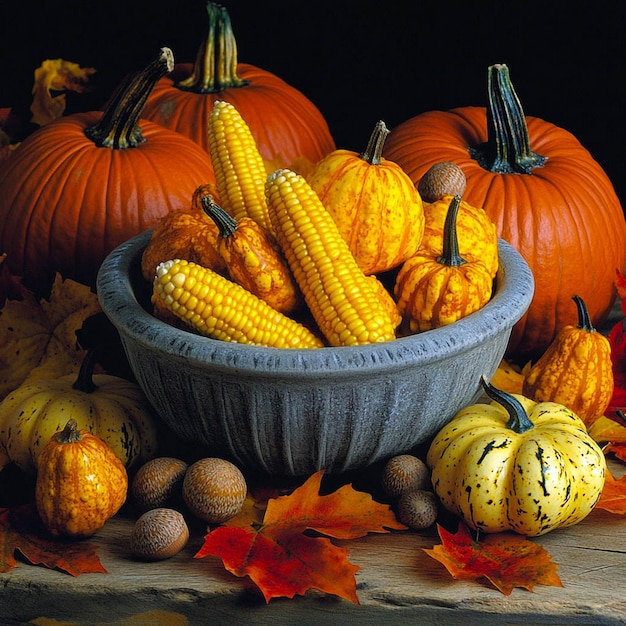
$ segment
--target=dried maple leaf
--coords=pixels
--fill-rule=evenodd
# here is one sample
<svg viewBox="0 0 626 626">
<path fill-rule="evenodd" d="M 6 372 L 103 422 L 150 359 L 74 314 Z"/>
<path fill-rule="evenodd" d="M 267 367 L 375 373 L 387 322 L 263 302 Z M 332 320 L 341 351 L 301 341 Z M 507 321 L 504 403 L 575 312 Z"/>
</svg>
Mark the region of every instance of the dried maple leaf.
<svg viewBox="0 0 626 626">
<path fill-rule="evenodd" d="M 509 595 L 516 586 L 532 591 L 534 586 L 538 584 L 562 587 L 560 579 L 557 574 L 557 565 L 553 563 L 547 552 L 540 546 L 515 533 L 505 532 L 483 536 L 480 540 L 475 539 L 464 522 L 460 522 L 456 533 L 452 533 L 437 525 L 442 544 L 423 550 L 430 556 L 444 565 L 451 575 L 457 579 L 486 579 L 505 595 Z"/>
<path fill-rule="evenodd" d="M 32 117 L 31 121 L 35 124 L 42 126 L 62 116 L 66 107 L 66 91 L 81 93 L 85 91 L 92 75 L 96 70 L 92 68 L 82 68 L 78 64 L 61 59 L 48 59 L 43 62 L 40 67 L 35 70 L 33 90 L 33 100 L 31 106 Z M 58 94 L 53 96 L 52 92 Z"/>
<path fill-rule="evenodd" d="M 327 495 L 319 495 L 323 472 L 314 473 L 302 486 L 287 495 L 269 499 L 265 511 L 249 499 L 240 515 L 208 533 L 202 547 L 195 557 L 217 556 L 221 559 L 226 569 L 239 577 L 248 576 L 259 587 L 267 603 L 273 597 L 290 597 L 314 589 L 341 597 L 357 604 L 355 573 L 360 568 L 347 561 L 348 550 L 334 545 L 328 537 L 345 540 L 362 537 L 371 532 L 383 533 L 392 529 L 403 530 L 407 527 L 399 523 L 388 506 L 375 502 L 369 494 L 355 490 L 348 484 Z M 325 536 L 311 536 L 310 530 Z"/>
<path fill-rule="evenodd" d="M 595 508 L 605 510 L 614 514 L 626 515 L 626 474 L 619 479 L 617 479 L 607 470 L 603 491 L 595 507 Z"/>
<path fill-rule="evenodd" d="M 65 572 L 73 576 L 77 576 L 83 573 L 108 573 L 97 556 L 95 546 L 87 542 L 66 542 L 48 539 L 33 504 L 10 508 L 0 508 L 0 573 L 8 573 L 18 564 L 14 554 L 18 552 L 33 565 L 40 565 Z"/>
<path fill-rule="evenodd" d="M 7 300 L 0 312 L 0 345 L 4 347 L 0 353 L 0 400 L 23 383 L 50 378 L 77 372 L 85 353 L 76 343 L 76 332 L 82 325 L 85 319 L 101 311 L 96 295 L 86 286 L 71 280 L 63 280 L 57 275 L 48 300 L 37 300 L 32 292 L 24 290 L 22 300 Z"/>
</svg>

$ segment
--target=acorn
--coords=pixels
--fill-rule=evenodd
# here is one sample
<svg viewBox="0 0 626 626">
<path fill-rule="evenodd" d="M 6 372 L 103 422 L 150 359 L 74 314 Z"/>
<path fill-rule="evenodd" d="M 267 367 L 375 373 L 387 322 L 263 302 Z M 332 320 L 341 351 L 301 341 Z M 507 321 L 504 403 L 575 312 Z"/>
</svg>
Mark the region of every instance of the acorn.
<svg viewBox="0 0 626 626">
<path fill-rule="evenodd" d="M 220 524 L 234 517 L 241 509 L 247 494 L 247 483 L 241 471 L 232 463 L 226 460 L 218 458 L 204 458 L 192 464 L 188 469 L 184 477 L 182 491 L 184 501 L 190 511 L 199 518 L 209 523 Z"/>
<path fill-rule="evenodd" d="M 189 540 L 189 531 L 183 515 L 178 511 L 167 508 L 155 508 L 146 512 L 137 519 L 130 536 L 130 547 L 133 554 L 142 560 L 155 561 L 171 558 L 183 549 Z"/>
<path fill-rule="evenodd" d="M 428 528 L 433 525 L 436 521 L 438 513 L 438 504 L 436 495 L 432 491 L 422 490 L 416 490 L 403 493 L 399 498 L 397 504 L 397 515 L 400 522 L 411 528 L 418 530 L 423 530 Z"/>
<path fill-rule="evenodd" d="M 139 513 L 143 513 L 149 510 L 162 507 L 178 509 L 183 506 L 182 493 L 182 483 L 188 467 L 187 463 L 179 459 L 171 457 L 157 457 L 147 462 L 139 468 L 131 483 L 130 492 L 130 499 Z"/>
<path fill-rule="evenodd" d="M 406 492 L 426 489 L 430 487 L 430 471 L 425 463 L 419 458 L 413 455 L 407 454 L 403 454 L 391 458 L 384 466 L 381 479 L 383 488 L 387 494 L 393 497 L 397 497 Z"/>
<path fill-rule="evenodd" d="M 417 189 L 423 201 L 430 203 L 435 202 L 446 196 L 453 196 L 458 195 L 462 197 L 466 187 L 466 178 L 464 173 L 460 167 L 453 162 L 447 161 L 434 164 L 422 177 L 419 182 Z"/>
</svg>

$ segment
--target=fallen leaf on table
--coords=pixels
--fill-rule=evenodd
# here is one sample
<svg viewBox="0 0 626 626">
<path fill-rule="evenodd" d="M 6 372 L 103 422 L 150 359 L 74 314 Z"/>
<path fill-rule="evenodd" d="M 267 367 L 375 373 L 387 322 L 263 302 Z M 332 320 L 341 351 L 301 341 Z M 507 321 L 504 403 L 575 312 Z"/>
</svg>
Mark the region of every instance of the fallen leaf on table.
<svg viewBox="0 0 626 626">
<path fill-rule="evenodd" d="M 626 515 L 626 474 L 619 479 L 615 478 L 610 471 L 607 471 L 603 490 L 595 508 L 604 510 L 614 514 Z"/>
<path fill-rule="evenodd" d="M 35 70 L 34 79 L 34 84 L 32 89 L 33 99 L 31 106 L 32 117 L 31 121 L 39 126 L 43 126 L 64 114 L 66 106 L 66 91 L 82 93 L 87 89 L 90 78 L 95 72 L 95 68 L 83 68 L 76 63 L 60 59 L 47 59 Z"/>
<path fill-rule="evenodd" d="M 82 541 L 64 541 L 48 539 L 33 504 L 10 508 L 0 508 L 0 573 L 7 573 L 18 565 L 15 555 L 17 551 L 32 564 L 62 571 L 73 576 L 77 576 L 84 573 L 108 573 L 99 560 L 94 544 Z"/>
<path fill-rule="evenodd" d="M 219 557 L 227 570 L 239 577 L 248 576 L 259 587 L 267 602 L 274 597 L 293 597 L 312 589 L 335 595 L 357 604 L 355 573 L 360 568 L 347 560 L 348 550 L 334 545 L 328 537 L 345 540 L 362 537 L 371 532 L 384 533 L 392 529 L 404 531 L 407 527 L 398 522 L 389 506 L 375 502 L 370 494 L 354 490 L 351 485 L 346 485 L 327 495 L 320 495 L 321 482 L 324 471 L 314 474 L 291 494 L 269 499 L 265 509 L 248 500 L 240 515 L 209 532 L 196 558 L 211 556 Z"/>
<path fill-rule="evenodd" d="M 486 579 L 505 595 L 509 595 L 516 586 L 532 591 L 536 584 L 563 587 L 557 572 L 558 566 L 552 562 L 548 553 L 540 546 L 515 533 L 507 532 L 483 535 L 480 541 L 474 538 L 466 524 L 461 521 L 455 534 L 438 525 L 438 530 L 442 543 L 424 551 L 430 556 L 444 565 L 450 574 L 456 579 Z"/>
<path fill-rule="evenodd" d="M 85 353 L 77 344 L 76 331 L 80 329 L 85 319 L 101 310 L 96 295 L 86 286 L 71 280 L 63 280 L 57 275 L 48 300 L 44 299 L 38 300 L 31 291 L 24 290 L 23 300 L 7 300 L 0 313 L 0 400 L 24 383 L 70 374 L 78 371 Z"/>
</svg>

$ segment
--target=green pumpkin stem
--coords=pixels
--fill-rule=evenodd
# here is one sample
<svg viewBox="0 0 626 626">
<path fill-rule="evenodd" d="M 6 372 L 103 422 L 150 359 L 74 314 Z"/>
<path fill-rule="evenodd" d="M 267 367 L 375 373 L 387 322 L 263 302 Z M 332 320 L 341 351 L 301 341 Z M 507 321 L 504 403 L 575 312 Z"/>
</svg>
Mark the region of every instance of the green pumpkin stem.
<svg viewBox="0 0 626 626">
<path fill-rule="evenodd" d="M 171 49 L 163 47 L 160 51 L 159 56 L 142 70 L 129 75 L 125 81 L 116 92 L 97 123 L 85 130 L 85 135 L 99 147 L 105 147 L 115 149 L 124 149 L 133 147 L 145 141 L 139 123 L 146 101 L 158 80 L 174 69 L 174 58 Z"/>
<path fill-rule="evenodd" d="M 207 2 L 207 10 L 209 21 L 208 34 L 199 47 L 195 61 L 190 75 L 175 85 L 182 90 L 191 91 L 198 93 L 214 93 L 229 88 L 246 86 L 250 82 L 239 77 L 237 73 L 238 62 L 237 45 L 232 28 L 229 14 L 225 8 L 212 2 Z"/>
<path fill-rule="evenodd" d="M 502 63 L 488 67 L 488 95 L 487 118 L 488 142 L 479 146 L 470 148 L 470 154 L 484 168 L 491 172 L 504 174 L 513 173 L 530 174 L 533 168 L 544 166 L 547 158 L 537 154 L 531 150 L 526 119 L 519 99 L 510 80 L 508 67 Z"/>
<path fill-rule="evenodd" d="M 93 380 L 93 373 L 96 362 L 95 353 L 90 349 L 86 354 L 82 361 L 77 378 L 72 386 L 73 389 L 87 393 L 91 393 L 98 389 Z"/>
<path fill-rule="evenodd" d="M 221 207 L 214 202 L 212 197 L 210 194 L 206 194 L 201 197 L 201 204 L 204 211 L 216 224 L 219 230 L 219 234 L 221 238 L 227 238 L 233 235 L 237 228 L 237 220 L 230 215 Z"/>
<path fill-rule="evenodd" d="M 380 165 L 382 157 L 383 148 L 386 138 L 390 132 L 382 120 L 377 122 L 374 129 L 371 134 L 366 147 L 365 151 L 360 154 L 360 158 L 364 160 L 371 165 Z"/>
<path fill-rule="evenodd" d="M 63 429 L 55 433 L 54 437 L 57 443 L 63 444 L 70 443 L 75 443 L 81 440 L 82 437 L 78 429 L 78 425 L 75 419 L 70 418 Z"/>
<path fill-rule="evenodd" d="M 578 324 L 579 328 L 588 332 L 595 332 L 595 329 L 592 323 L 585 303 L 581 297 L 577 295 L 575 295 L 572 297 L 576 304 L 578 312 Z"/>
<path fill-rule="evenodd" d="M 458 237 L 456 226 L 456 222 L 461 200 L 461 196 L 455 195 L 450 204 L 446 215 L 446 219 L 444 224 L 442 254 L 436 259 L 440 263 L 452 267 L 459 267 L 466 263 L 466 260 L 460 256 L 459 252 Z"/>
<path fill-rule="evenodd" d="M 481 376 L 481 383 L 484 390 L 488 397 L 500 404 L 507 410 L 509 417 L 506 427 L 519 434 L 526 432 L 535 427 L 530 419 L 521 403 L 512 395 L 494 387 Z"/>
</svg>

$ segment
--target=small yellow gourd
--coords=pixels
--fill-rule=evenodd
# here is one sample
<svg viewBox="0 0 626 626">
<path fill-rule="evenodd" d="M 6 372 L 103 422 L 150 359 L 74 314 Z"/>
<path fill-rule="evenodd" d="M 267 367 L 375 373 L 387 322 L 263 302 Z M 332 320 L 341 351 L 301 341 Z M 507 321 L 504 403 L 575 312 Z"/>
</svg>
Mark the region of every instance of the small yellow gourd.
<svg viewBox="0 0 626 626">
<path fill-rule="evenodd" d="M 523 380 L 523 394 L 537 401 L 552 401 L 564 404 L 579 416 L 588 428 L 599 418 L 603 416 L 612 398 L 614 387 L 614 376 L 612 367 L 611 346 L 608 338 L 596 331 L 592 324 L 584 300 L 575 294 L 573 298 L 578 310 L 578 325 L 567 325 L 562 328 L 548 348 L 535 364 L 530 369 Z"/>
<path fill-rule="evenodd" d="M 39 455 L 50 438 L 65 425 L 70 418 L 76 421 L 79 429 L 86 429 L 104 439 L 127 468 L 142 463 L 156 455 L 157 439 L 156 421 L 151 407 L 139 386 L 123 378 L 106 374 L 93 374 L 94 358 L 92 353 L 88 351 L 78 374 L 24 384 L 4 398 L 0 404 L 0 448 L 4 447 L 7 455 L 23 472 L 35 473 Z"/>
<path fill-rule="evenodd" d="M 394 291 L 400 313 L 408 322 L 410 332 L 421 332 L 450 324 L 476 311 L 489 301 L 493 288 L 493 279 L 490 270 L 480 260 L 466 261 L 459 253 L 458 240 L 456 230 L 456 221 L 461 201 L 460 196 L 455 196 L 450 203 L 444 227 L 442 253 L 434 256 L 426 252 L 420 252 L 409 259 L 403 264 L 397 276 Z"/>
<path fill-rule="evenodd" d="M 431 470 L 432 484 L 444 507 L 461 517 L 473 528 L 486 533 L 495 533 L 509 530 L 528 536 L 539 536 L 557 528 L 575 525 L 588 515 L 601 495 L 605 480 L 606 462 L 601 448 L 588 434 L 582 420 L 566 407 L 554 402 L 536 402 L 524 396 L 505 393 L 482 380 L 483 388 L 492 401 L 489 405 L 478 403 L 462 409 L 435 437 L 427 453 L 426 461 Z"/>
<path fill-rule="evenodd" d="M 78 430 L 76 420 L 70 419 L 62 430 L 56 433 L 46 444 L 39 458 L 35 488 L 35 500 L 38 513 L 44 525 L 53 536 L 75 538 L 89 537 L 102 528 L 109 519 L 119 510 L 126 500 L 128 481 L 126 469 L 112 449 L 101 439 L 86 430 Z"/>
<path fill-rule="evenodd" d="M 422 240 L 424 229 L 424 214 L 422 200 L 414 184 L 401 167 L 394 162 L 382 157 L 383 144 L 389 132 L 383 121 L 378 121 L 363 153 L 342 149 L 334 150 L 317 163 L 307 180 L 333 218 L 342 236 L 346 241 L 359 266 L 367 274 L 379 273 L 395 268 L 416 252 Z"/>
</svg>

